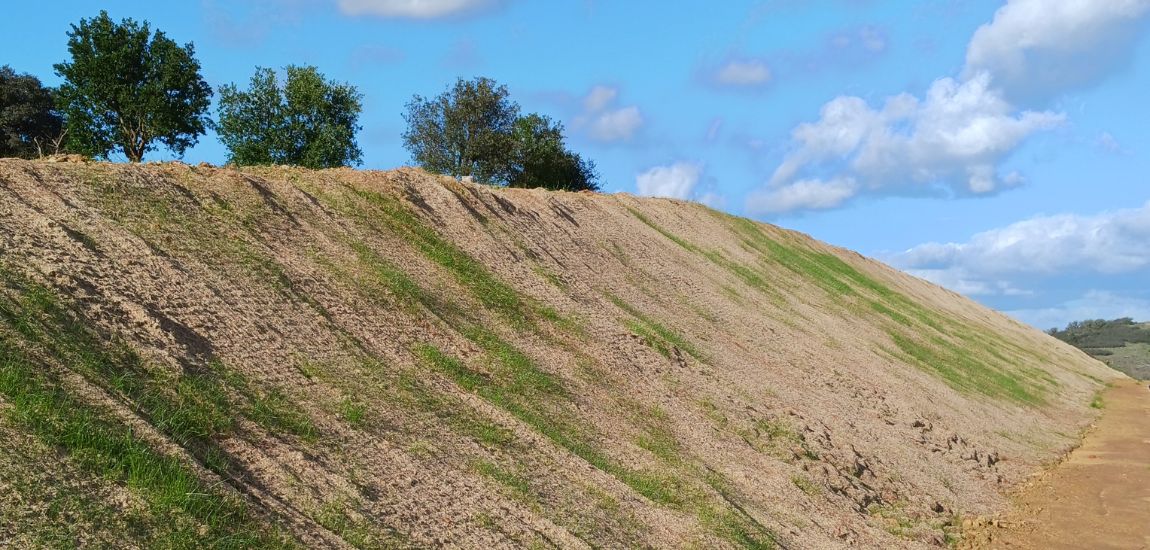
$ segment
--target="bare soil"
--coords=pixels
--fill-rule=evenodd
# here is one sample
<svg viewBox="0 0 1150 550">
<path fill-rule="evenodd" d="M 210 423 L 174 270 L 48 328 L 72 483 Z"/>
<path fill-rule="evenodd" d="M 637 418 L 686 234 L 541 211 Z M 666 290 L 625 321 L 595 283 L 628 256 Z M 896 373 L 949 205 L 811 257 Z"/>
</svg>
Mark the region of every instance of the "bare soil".
<svg viewBox="0 0 1150 550">
<path fill-rule="evenodd" d="M 1048 471 L 1038 474 L 1019 489 L 1010 512 L 971 534 L 967 541 L 970 548 L 1006 548 L 1020 550 L 1055 550 L 1059 549 L 1132 550 L 1150 548 L 1150 390 L 1145 383 L 1127 380 L 1115 383 L 1103 396 L 1104 413 L 1087 435 L 1082 445 L 1071 453 L 1066 461 Z"/>
<path fill-rule="evenodd" d="M 177 164 L 126 165 L 0 160 L 0 307 L 0 344 L 37 358 L 33 372 L 71 399 L 103 414 L 250 509 L 247 517 L 308 547 L 915 548 L 946 546 L 965 517 L 994 514 L 1008 505 L 1002 493 L 1072 447 L 1099 411 L 1088 406 L 1099 387 L 1124 376 L 1059 341 L 944 289 L 790 230 L 742 220 L 684 201 L 477 186 L 407 168 L 388 172 L 267 168 L 238 170 Z M 148 493 L 130 486 L 131 464 L 111 474 L 92 473 L 90 456 L 62 447 L 8 451 L 37 437 L 20 394 L 0 397 L 0 522 L 0 546 L 98 546 L 122 530 L 82 535 L 52 528 L 56 510 L 38 505 L 59 492 L 82 493 L 67 510 L 78 525 L 103 525 L 102 516 L 129 506 L 140 518 L 115 546 L 159 547 Z M 35 308 L 57 302 L 77 327 L 139 354 L 149 386 L 137 392 L 52 350 L 97 358 L 96 350 L 73 350 Z M 223 399 L 232 404 L 226 429 L 192 445 L 153 418 L 161 404 L 187 417 L 217 418 L 212 407 Z M 66 487 L 36 473 L 40 462 L 68 475 Z M 196 388 L 219 386 L 221 395 L 202 397 Z"/>
</svg>

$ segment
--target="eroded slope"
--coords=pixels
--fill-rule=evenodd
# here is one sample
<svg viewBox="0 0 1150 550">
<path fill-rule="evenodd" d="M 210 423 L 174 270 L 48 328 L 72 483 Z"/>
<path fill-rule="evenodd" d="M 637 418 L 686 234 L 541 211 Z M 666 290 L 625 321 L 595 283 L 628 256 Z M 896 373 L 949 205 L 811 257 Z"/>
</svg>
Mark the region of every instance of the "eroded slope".
<svg viewBox="0 0 1150 550">
<path fill-rule="evenodd" d="M 890 547 L 946 544 L 961 513 L 985 513 L 1003 504 L 997 492 L 1066 448 L 1092 413 L 1087 405 L 1098 388 L 1117 374 L 1068 346 L 939 288 L 791 232 L 676 201 L 477 187 L 411 170 L 374 172 L 267 169 L 238 171 L 175 164 L 138 166 L 0 161 L 0 437 L 22 450 L 0 459 L 1 542 L 116 541 L 126 545 L 346 545 L 359 548 L 430 546 L 682 547 Z M 60 513 L 97 527 L 79 532 L 60 528 Z M 53 464 L 66 484 L 46 479 L 36 464 Z M 56 492 L 73 495 L 54 507 Z"/>
</svg>

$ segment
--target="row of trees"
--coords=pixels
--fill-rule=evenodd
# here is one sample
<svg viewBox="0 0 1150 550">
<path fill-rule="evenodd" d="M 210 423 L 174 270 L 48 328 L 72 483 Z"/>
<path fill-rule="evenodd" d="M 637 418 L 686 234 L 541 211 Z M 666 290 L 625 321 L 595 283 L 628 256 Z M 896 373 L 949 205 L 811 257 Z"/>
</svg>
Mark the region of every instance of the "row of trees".
<svg viewBox="0 0 1150 550">
<path fill-rule="evenodd" d="M 220 87 L 216 121 L 209 116 L 214 91 L 203 78 L 192 43 L 180 46 L 162 32 L 128 18 L 117 23 L 103 11 L 97 17 L 74 24 L 68 34 L 69 61 L 53 66 L 64 83 L 57 89 L 45 88 L 37 77 L 0 67 L 0 156 L 32 157 L 67 151 L 105 159 L 116 152 L 136 163 L 161 146 L 181 157 L 210 127 L 228 149 L 229 162 L 238 165 L 280 164 L 322 168 L 361 164 L 362 153 L 356 141 L 363 96 L 354 86 L 327 80 L 314 66 L 285 66 L 282 80 L 273 69 L 258 68 L 245 90 L 233 83 Z M 539 113 L 521 116 L 519 106 L 509 98 L 507 88 L 483 77 L 469 81 L 461 79 L 434 99 L 415 95 L 404 112 L 408 127 L 402 140 L 416 162 L 429 171 L 496 185 L 577 190 L 600 188 L 594 163 L 567 149 L 561 124 Z"/>
</svg>

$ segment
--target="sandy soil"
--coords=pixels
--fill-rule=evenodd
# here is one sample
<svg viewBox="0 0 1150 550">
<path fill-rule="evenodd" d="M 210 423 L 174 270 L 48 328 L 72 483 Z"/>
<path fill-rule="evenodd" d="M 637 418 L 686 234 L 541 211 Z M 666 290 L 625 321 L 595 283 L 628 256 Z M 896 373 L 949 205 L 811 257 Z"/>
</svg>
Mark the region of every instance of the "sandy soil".
<svg viewBox="0 0 1150 550">
<path fill-rule="evenodd" d="M 1075 450 L 1065 462 L 1052 470 L 1042 474 L 1022 488 L 1012 512 L 977 534 L 971 542 L 970 548 L 1051 549 L 1150 549 L 1150 392 L 1145 383 L 1122 380 L 1104 394 L 1104 413 L 1081 447 Z"/>
<path fill-rule="evenodd" d="M 387 172 L 277 168 L 237 170 L 175 164 L 129 165 L 0 161 L 0 265 L 53 290 L 87 326 L 134 349 L 173 380 L 214 361 L 244 375 L 255 386 L 278 392 L 317 426 L 316 442 L 246 421 L 218 446 L 245 475 L 221 480 L 308 547 L 328 547 L 335 538 L 365 549 L 381 539 L 397 546 L 481 548 L 528 547 L 752 548 L 765 531 L 779 548 L 922 548 L 945 545 L 964 516 L 994 514 L 1008 503 L 1001 493 L 1071 447 L 1098 412 L 1088 406 L 1097 389 L 1121 375 L 1060 341 L 950 292 L 856 254 L 777 227 L 746 222 L 685 201 L 474 186 L 409 168 Z M 114 395 L 90 397 L 125 418 L 148 424 Z M 437 350 L 454 362 L 430 362 L 427 349 Z"/>
</svg>

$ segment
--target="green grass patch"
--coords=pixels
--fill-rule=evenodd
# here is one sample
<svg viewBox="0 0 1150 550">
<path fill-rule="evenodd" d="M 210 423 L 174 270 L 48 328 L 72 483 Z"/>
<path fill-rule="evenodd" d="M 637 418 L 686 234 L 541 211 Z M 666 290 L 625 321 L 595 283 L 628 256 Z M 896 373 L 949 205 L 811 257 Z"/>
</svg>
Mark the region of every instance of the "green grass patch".
<svg viewBox="0 0 1150 550">
<path fill-rule="evenodd" d="M 373 524 L 361 514 L 354 510 L 360 506 L 359 502 L 349 498 L 342 498 L 327 502 L 313 515 L 313 519 L 326 529 L 337 535 L 350 546 L 359 550 L 395 550 L 412 547 L 409 539 L 393 529 L 382 528 Z"/>
<path fill-rule="evenodd" d="M 393 198 L 379 193 L 355 189 L 356 194 L 373 206 L 380 215 L 379 220 L 389 229 L 403 237 L 428 259 L 449 271 L 458 282 L 470 291 L 473 296 L 486 308 L 495 312 L 519 328 L 533 327 L 540 316 L 534 303 L 500 280 L 480 263 L 455 245 L 441 236 Z"/>
<path fill-rule="evenodd" d="M 183 376 L 171 381 L 148 377 L 140 359 L 124 347 L 106 343 L 70 317 L 47 289 L 12 276 L 0 267 L 7 286 L 0 295 L 0 393 L 9 407 L 5 412 L 17 425 L 51 446 L 61 449 L 86 471 L 122 483 L 145 500 L 148 513 L 165 524 L 154 532 L 157 547 L 209 546 L 218 548 L 287 547 L 291 543 L 253 518 L 243 501 L 199 479 L 195 473 L 175 458 L 159 452 L 133 434 L 132 429 L 105 411 L 90 405 L 70 393 L 45 365 L 41 353 L 123 396 L 162 432 L 191 451 L 209 468 L 220 473 L 227 468 L 227 460 L 212 440 L 232 431 L 235 423 L 228 409 L 228 396 L 216 379 L 207 375 Z"/>
<path fill-rule="evenodd" d="M 658 352 L 668 358 L 672 356 L 672 348 L 676 347 L 702 362 L 707 362 L 708 358 L 682 336 L 676 332 L 647 316 L 617 296 L 609 293 L 604 294 L 612 303 L 635 318 L 625 322 L 628 329 L 641 337 Z"/>
<path fill-rule="evenodd" d="M 594 430 L 576 420 L 565 405 L 568 394 L 557 378 L 538 369 L 528 357 L 493 334 L 482 329 L 474 328 L 467 331 L 475 342 L 487 351 L 492 364 L 490 373 L 473 370 L 459 360 L 428 344 L 417 346 L 414 351 L 420 359 L 446 375 L 467 391 L 475 393 L 514 416 L 560 446 L 601 470 L 614 476 L 637 492 L 657 503 L 677 507 L 682 505 L 682 481 L 676 477 L 655 472 L 641 472 L 624 467 L 608 457 L 593 444 Z"/>
<path fill-rule="evenodd" d="M 532 489 L 529 481 L 525 478 L 517 473 L 507 470 L 492 462 L 488 461 L 479 461 L 474 464 L 475 470 L 480 474 L 493 480 L 506 487 L 518 496 L 523 497 L 529 497 L 532 493 Z"/>
<path fill-rule="evenodd" d="M 367 417 L 367 405 L 356 399 L 348 397 L 341 401 L 339 405 L 339 416 L 352 427 L 361 428 L 365 426 Z"/>
<path fill-rule="evenodd" d="M 747 245 L 762 254 L 763 261 L 778 264 L 822 289 L 839 301 L 853 302 L 889 321 L 887 332 L 901 353 L 896 357 L 939 377 L 950 386 L 965 393 L 979 394 L 1029 405 L 1040 405 L 1046 402 L 1044 394 L 1058 383 L 1050 374 L 1039 368 L 1021 366 L 1022 358 L 1043 359 L 1032 351 L 1024 349 L 999 336 L 946 317 L 925 307 L 858 270 L 837 256 L 770 238 L 757 223 L 745 219 L 720 214 Z"/>
<path fill-rule="evenodd" d="M 636 441 L 637 446 L 648 451 L 661 460 L 669 464 L 678 464 L 683 462 L 682 449 L 670 425 L 670 420 L 665 412 L 656 406 L 651 407 L 636 403 L 635 407 L 640 413 L 632 419 L 639 427 L 641 432 Z"/>
<path fill-rule="evenodd" d="M 410 310 L 415 304 L 422 304 L 434 312 L 438 312 L 443 309 L 441 303 L 426 291 L 405 272 L 378 254 L 364 242 L 352 240 L 349 244 L 355 252 L 360 263 L 365 269 L 369 276 L 368 280 L 359 282 L 368 289 L 368 294 L 376 294 L 385 293 L 390 296 L 393 302 L 403 308 Z"/>
<path fill-rule="evenodd" d="M 1008 372 L 1005 366 L 993 364 L 977 356 L 975 351 L 962 348 L 946 339 L 935 337 L 926 342 L 907 336 L 901 332 L 889 331 L 889 335 L 901 353 L 902 359 L 938 376 L 952 387 L 964 393 L 979 394 L 994 398 L 1003 398 L 1022 404 L 1042 404 L 1046 402 L 1040 388 L 1024 379 L 1016 372 Z"/>
</svg>

